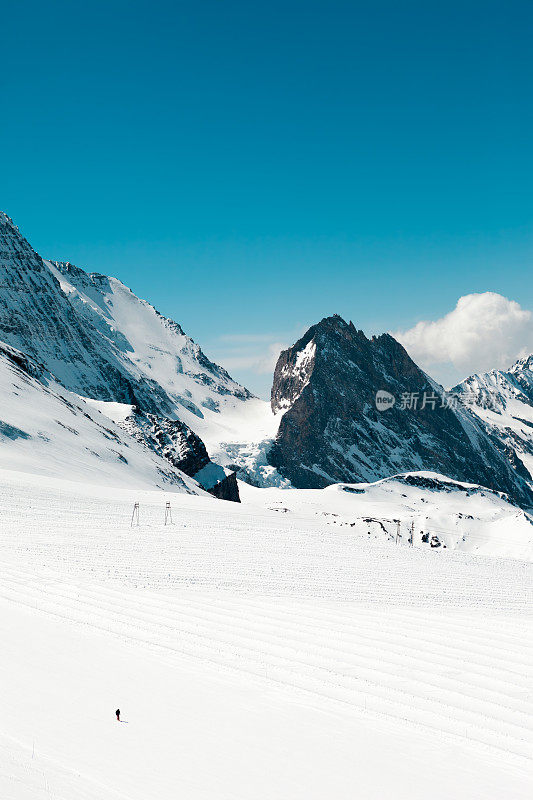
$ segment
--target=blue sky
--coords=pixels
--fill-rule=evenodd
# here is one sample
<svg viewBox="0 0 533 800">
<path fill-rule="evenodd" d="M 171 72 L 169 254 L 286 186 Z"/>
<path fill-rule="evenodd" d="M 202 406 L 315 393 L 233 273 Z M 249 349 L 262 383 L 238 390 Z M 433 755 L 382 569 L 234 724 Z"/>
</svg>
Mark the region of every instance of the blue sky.
<svg viewBox="0 0 533 800">
<path fill-rule="evenodd" d="M 116 275 L 163 313 L 178 320 L 210 356 L 229 366 L 234 375 L 260 394 L 268 393 L 272 355 L 278 346 L 291 344 L 306 326 L 336 311 L 369 333 L 410 328 L 421 320 L 437 320 L 452 311 L 461 295 L 495 292 L 531 310 L 533 127 L 531 94 L 533 5 L 529 2 L 335 2 L 134 2 L 28 2 L 2 9 L 2 174 L 0 207 L 12 216 L 35 248 L 44 256 L 71 261 L 90 270 Z"/>
</svg>

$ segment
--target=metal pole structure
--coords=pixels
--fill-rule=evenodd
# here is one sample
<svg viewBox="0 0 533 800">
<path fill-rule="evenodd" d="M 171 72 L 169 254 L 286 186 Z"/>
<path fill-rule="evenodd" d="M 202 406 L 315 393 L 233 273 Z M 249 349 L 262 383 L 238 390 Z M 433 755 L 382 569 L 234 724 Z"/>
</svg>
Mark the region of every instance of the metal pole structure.
<svg viewBox="0 0 533 800">
<path fill-rule="evenodd" d="M 134 525 L 138 527 L 140 525 L 139 518 L 139 504 L 137 501 L 134 505 L 133 512 L 131 520 L 130 527 L 133 527 Z"/>
<path fill-rule="evenodd" d="M 172 517 L 172 513 L 170 500 L 166 502 L 165 511 L 165 523 L 164 521 L 165 526 L 168 524 L 173 524 Z"/>
</svg>

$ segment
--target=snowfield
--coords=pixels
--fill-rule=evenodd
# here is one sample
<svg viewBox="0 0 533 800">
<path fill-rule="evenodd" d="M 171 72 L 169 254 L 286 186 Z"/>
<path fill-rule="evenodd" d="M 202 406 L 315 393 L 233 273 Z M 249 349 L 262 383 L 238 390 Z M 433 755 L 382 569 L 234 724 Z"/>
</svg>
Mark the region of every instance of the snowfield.
<svg viewBox="0 0 533 800">
<path fill-rule="evenodd" d="M 357 492 L 259 490 L 241 485 L 242 506 L 184 493 L 94 486 L 3 470 L 0 474 L 1 537 L 0 542 L 0 797 L 6 800 L 324 800 L 393 800 L 530 798 L 531 794 L 533 636 L 530 616 L 532 564 L 497 549 L 513 507 L 473 492 L 465 499 L 450 490 L 448 516 L 469 503 L 469 518 L 453 520 L 467 553 L 454 546 L 396 544 L 389 531 L 362 519 L 363 498 L 368 518 L 388 515 L 387 492 L 398 498 L 397 488 L 387 481 Z M 430 502 L 431 490 L 402 486 L 404 523 Z M 508 558 L 475 555 L 490 517 L 484 546 Z M 174 524 L 164 527 L 165 502 L 171 501 Z M 140 504 L 140 526 L 130 527 L 134 501 Z M 527 552 L 527 528 L 518 537 Z M 122 724 L 113 717 L 116 707 L 122 709 Z"/>
<path fill-rule="evenodd" d="M 197 482 L 172 466 L 169 462 L 141 445 L 113 422 L 109 414 L 100 413 L 99 406 L 112 406 L 117 420 L 125 409 L 131 412 L 131 406 L 115 403 L 100 404 L 85 399 L 61 387 L 50 375 L 38 376 L 30 373 L 39 368 L 21 353 L 0 343 L 0 467 L 61 478 L 67 475 L 73 480 L 98 484 L 148 488 L 172 486 L 179 490 L 203 494 L 202 489 Z"/>
</svg>

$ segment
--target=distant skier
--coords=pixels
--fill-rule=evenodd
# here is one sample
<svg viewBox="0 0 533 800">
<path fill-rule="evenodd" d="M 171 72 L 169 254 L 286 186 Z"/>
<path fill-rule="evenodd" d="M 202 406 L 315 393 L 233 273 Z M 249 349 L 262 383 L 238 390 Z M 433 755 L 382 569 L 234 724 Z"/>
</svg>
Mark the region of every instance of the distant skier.
<svg viewBox="0 0 533 800">
<path fill-rule="evenodd" d="M 120 709 L 117 709 L 115 713 L 116 713 L 117 722 L 118 720 L 120 723 Z"/>
</svg>

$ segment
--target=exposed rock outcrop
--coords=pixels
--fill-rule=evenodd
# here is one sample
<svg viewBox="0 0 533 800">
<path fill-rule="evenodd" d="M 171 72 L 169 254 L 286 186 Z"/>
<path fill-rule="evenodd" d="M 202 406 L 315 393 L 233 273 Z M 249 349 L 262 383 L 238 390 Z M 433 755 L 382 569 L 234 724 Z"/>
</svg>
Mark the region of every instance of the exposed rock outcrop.
<svg viewBox="0 0 533 800">
<path fill-rule="evenodd" d="M 217 498 L 240 503 L 238 486 L 235 474 L 230 470 L 213 463 L 210 459 L 203 441 L 181 420 L 173 420 L 144 412 L 135 407 L 131 414 L 119 425 L 138 441 L 158 454 L 175 467 L 196 480 L 204 489 Z"/>
</svg>

